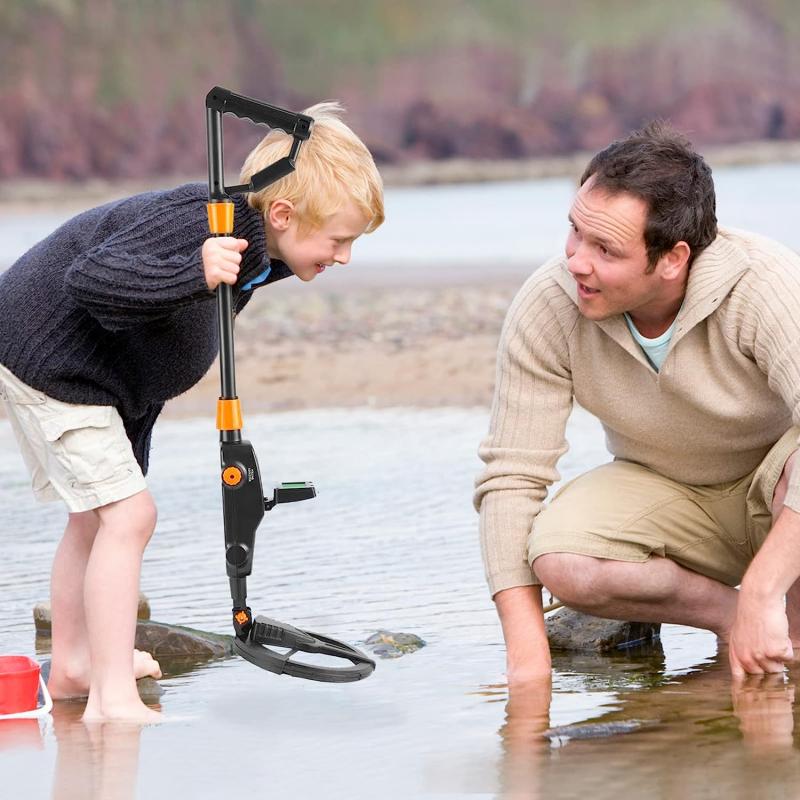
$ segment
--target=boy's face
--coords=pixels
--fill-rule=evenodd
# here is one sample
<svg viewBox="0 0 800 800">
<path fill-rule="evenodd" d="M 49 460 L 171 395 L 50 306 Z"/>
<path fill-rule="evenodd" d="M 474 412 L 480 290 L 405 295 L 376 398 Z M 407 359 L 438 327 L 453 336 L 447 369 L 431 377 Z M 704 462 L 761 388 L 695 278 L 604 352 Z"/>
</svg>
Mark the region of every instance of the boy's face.
<svg viewBox="0 0 800 800">
<path fill-rule="evenodd" d="M 292 205 L 279 199 L 272 204 L 267 223 L 267 235 L 269 255 L 286 263 L 295 275 L 304 281 L 311 281 L 326 268 L 335 264 L 345 265 L 349 262 L 353 242 L 364 233 L 369 221 L 353 201 L 349 200 L 319 228 L 300 233 L 299 218 Z"/>
</svg>

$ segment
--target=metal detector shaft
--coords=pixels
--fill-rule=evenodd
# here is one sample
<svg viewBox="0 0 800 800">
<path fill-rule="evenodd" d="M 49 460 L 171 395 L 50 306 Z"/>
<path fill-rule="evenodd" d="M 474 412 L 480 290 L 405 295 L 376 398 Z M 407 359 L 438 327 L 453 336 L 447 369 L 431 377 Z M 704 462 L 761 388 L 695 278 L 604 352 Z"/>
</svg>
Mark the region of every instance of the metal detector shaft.
<svg viewBox="0 0 800 800">
<path fill-rule="evenodd" d="M 376 664 L 360 651 L 344 643 L 263 617 L 254 618 L 247 604 L 247 578 L 252 570 L 256 531 L 266 511 L 278 504 L 308 499 L 316 495 L 313 485 L 307 482 L 280 484 L 271 500 L 264 497 L 257 458 L 252 445 L 241 437 L 242 415 L 236 389 L 232 286 L 220 282 L 216 290 L 218 310 L 220 377 L 221 390 L 217 408 L 217 427 L 220 433 L 220 448 L 226 567 L 231 589 L 233 622 L 236 635 L 234 642 L 236 652 L 259 667 L 273 672 L 320 681 L 341 682 L 358 680 L 371 674 Z M 301 144 L 308 138 L 313 120 L 305 115 L 292 113 L 216 87 L 206 97 L 209 186 L 208 216 L 210 232 L 215 236 L 228 236 L 234 233 L 234 205 L 229 195 L 261 189 L 293 171 Z M 292 136 L 292 144 L 288 155 L 255 174 L 247 185 L 225 187 L 224 180 L 222 115 L 227 112 L 284 130 Z M 299 651 L 351 662 L 348 666 L 321 666 L 296 661 L 291 657 Z M 282 654 L 269 648 L 276 645 L 289 651 Z"/>
</svg>

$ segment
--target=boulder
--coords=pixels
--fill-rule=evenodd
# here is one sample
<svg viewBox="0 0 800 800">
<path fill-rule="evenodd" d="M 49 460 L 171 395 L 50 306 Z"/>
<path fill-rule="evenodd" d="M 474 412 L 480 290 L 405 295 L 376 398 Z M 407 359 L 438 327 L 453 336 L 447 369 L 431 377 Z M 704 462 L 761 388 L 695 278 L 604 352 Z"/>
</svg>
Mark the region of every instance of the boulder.
<svg viewBox="0 0 800 800">
<path fill-rule="evenodd" d="M 206 660 L 226 657 L 233 654 L 233 636 L 211 633 L 186 627 L 151 621 L 141 621 L 137 624 L 135 645 L 137 649 L 149 652 L 158 661 L 167 661 L 178 659 Z"/>
<path fill-rule="evenodd" d="M 546 618 L 546 628 L 551 650 L 558 651 L 587 652 L 607 652 L 651 643 L 660 640 L 660 624 L 619 621 L 597 618 L 566 607 L 562 607 Z"/>
</svg>

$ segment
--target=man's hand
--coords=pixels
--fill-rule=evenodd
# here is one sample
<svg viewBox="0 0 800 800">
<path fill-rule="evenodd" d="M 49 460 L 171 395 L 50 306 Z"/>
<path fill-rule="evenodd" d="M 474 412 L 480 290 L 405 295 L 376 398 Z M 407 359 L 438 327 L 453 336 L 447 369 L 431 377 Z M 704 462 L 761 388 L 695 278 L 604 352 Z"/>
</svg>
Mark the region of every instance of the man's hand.
<svg viewBox="0 0 800 800">
<path fill-rule="evenodd" d="M 215 290 L 220 283 L 235 284 L 238 277 L 241 260 L 241 253 L 247 248 L 248 244 L 247 240 L 227 237 L 212 237 L 204 241 L 202 248 L 202 256 L 205 280 L 210 290 Z"/>
<path fill-rule="evenodd" d="M 793 659 L 793 648 L 788 632 L 788 623 L 782 597 L 760 598 L 752 595 L 743 587 L 738 598 L 736 619 L 731 632 L 729 647 L 729 656 L 732 675 L 737 680 L 743 679 L 745 674 L 758 675 L 766 673 L 783 672 L 785 664 Z"/>
</svg>

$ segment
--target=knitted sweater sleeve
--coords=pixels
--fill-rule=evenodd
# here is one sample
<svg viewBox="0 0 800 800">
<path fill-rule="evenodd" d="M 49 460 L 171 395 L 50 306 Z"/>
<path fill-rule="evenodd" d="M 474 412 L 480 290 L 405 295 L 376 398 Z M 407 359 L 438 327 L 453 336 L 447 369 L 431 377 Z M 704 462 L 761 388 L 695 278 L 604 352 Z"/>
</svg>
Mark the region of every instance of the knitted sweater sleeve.
<svg viewBox="0 0 800 800">
<path fill-rule="evenodd" d="M 800 256 L 774 243 L 768 253 L 756 253 L 753 258 L 756 262 L 736 287 L 729 305 L 729 335 L 736 340 L 740 350 L 752 358 L 767 377 L 770 388 L 781 397 L 791 411 L 794 426 L 800 426 Z M 795 469 L 787 490 L 785 504 L 800 513 L 800 470 Z"/>
<path fill-rule="evenodd" d="M 198 213 L 198 203 L 189 199 L 168 204 L 151 203 L 104 240 L 75 258 L 66 271 L 64 285 L 66 292 L 104 327 L 113 331 L 131 328 L 168 314 L 181 307 L 213 297 L 205 281 L 201 253 L 202 243 L 208 235 L 204 217 Z"/>
<path fill-rule="evenodd" d="M 560 478 L 555 464 L 567 449 L 565 430 L 573 400 L 572 383 L 563 316 L 558 313 L 572 303 L 552 280 L 541 281 L 535 274 L 517 295 L 506 317 L 498 353 L 495 391 L 489 432 L 478 449 L 485 468 L 476 481 L 475 506 L 480 513 L 480 538 L 487 581 L 492 595 L 503 589 L 535 583 L 526 555 L 528 536 L 550 485 Z"/>
</svg>

